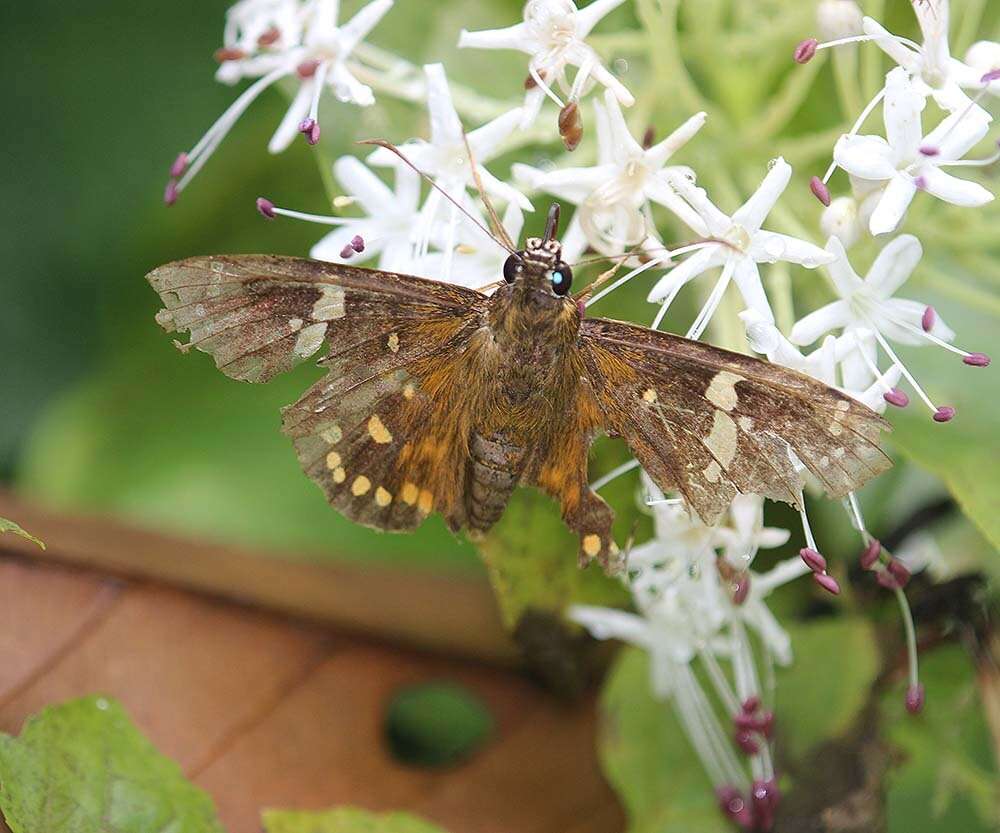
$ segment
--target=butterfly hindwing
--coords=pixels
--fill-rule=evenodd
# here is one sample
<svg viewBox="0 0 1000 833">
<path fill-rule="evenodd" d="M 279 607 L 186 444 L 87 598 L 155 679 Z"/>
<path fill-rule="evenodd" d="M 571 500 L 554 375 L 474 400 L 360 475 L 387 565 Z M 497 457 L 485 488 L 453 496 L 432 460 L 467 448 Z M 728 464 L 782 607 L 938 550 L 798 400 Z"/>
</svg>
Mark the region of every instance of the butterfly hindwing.
<svg viewBox="0 0 1000 833">
<path fill-rule="evenodd" d="M 753 493 L 799 505 L 802 481 L 790 451 L 819 481 L 831 496 L 842 497 L 892 465 L 878 446 L 879 432 L 890 427 L 883 419 L 861 403 L 803 374 L 766 362 L 665 333 L 614 321 L 587 319 L 581 329 L 581 347 L 610 432 L 621 435 L 661 490 L 678 491 L 703 521 L 712 524 L 721 516 L 737 493 Z"/>
</svg>

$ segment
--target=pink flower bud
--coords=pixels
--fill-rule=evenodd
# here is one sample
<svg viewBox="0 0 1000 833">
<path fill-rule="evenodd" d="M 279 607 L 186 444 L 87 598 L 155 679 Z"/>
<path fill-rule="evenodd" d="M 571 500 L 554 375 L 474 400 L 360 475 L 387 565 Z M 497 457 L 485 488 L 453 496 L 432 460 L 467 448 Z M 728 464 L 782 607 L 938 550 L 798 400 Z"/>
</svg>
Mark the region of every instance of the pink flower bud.
<svg viewBox="0 0 1000 833">
<path fill-rule="evenodd" d="M 313 59 L 302 62 L 296 68 L 297 75 L 303 80 L 314 76 L 318 67 L 320 62 L 317 60 Z"/>
<path fill-rule="evenodd" d="M 921 318 L 921 323 L 922 329 L 926 332 L 930 332 L 936 322 L 936 310 L 931 306 L 927 306 Z"/>
<path fill-rule="evenodd" d="M 342 249 L 339 256 L 343 259 L 349 259 L 354 256 L 355 252 L 352 246 L 348 242 Z"/>
<path fill-rule="evenodd" d="M 933 416 L 934 421 L 941 423 L 945 423 L 953 419 L 956 413 L 956 409 L 951 406 L 940 406 Z"/>
<path fill-rule="evenodd" d="M 816 53 L 818 45 L 818 40 L 814 38 L 810 38 L 800 42 L 796 47 L 793 56 L 796 63 L 803 64 L 807 63 L 813 58 Z"/>
<path fill-rule="evenodd" d="M 980 83 L 985 85 L 997 80 L 1000 80 L 1000 68 L 995 68 L 981 76 Z"/>
<path fill-rule="evenodd" d="M 363 238 L 359 235 L 355 235 L 350 242 L 351 248 L 357 253 L 362 253 L 365 249 L 365 242 Z"/>
<path fill-rule="evenodd" d="M 742 605 L 746 600 L 749 594 L 750 588 L 750 579 L 749 574 L 744 573 L 737 578 L 734 586 L 733 595 L 733 603 L 737 605 Z"/>
<path fill-rule="evenodd" d="M 756 695 L 750 695 L 741 705 L 741 709 L 744 714 L 752 714 L 758 710 L 761 706 L 761 699 Z"/>
<path fill-rule="evenodd" d="M 885 589 L 893 591 L 900 589 L 900 584 L 894 575 L 886 569 L 876 573 L 876 579 L 878 584 Z"/>
<path fill-rule="evenodd" d="M 926 145 L 920 147 L 919 151 L 923 156 L 930 157 L 937 157 L 940 153 L 940 148 L 933 146 Z"/>
<path fill-rule="evenodd" d="M 755 828 L 762 833 L 768 833 L 773 829 L 775 812 L 778 801 L 777 793 L 773 789 L 770 781 L 754 781 L 751 788 L 751 798 Z"/>
<path fill-rule="evenodd" d="M 164 202 L 167 206 L 171 206 L 175 204 L 179 195 L 179 191 L 177 185 L 177 181 L 174 179 L 170 179 L 165 187 L 164 196 Z"/>
</svg>

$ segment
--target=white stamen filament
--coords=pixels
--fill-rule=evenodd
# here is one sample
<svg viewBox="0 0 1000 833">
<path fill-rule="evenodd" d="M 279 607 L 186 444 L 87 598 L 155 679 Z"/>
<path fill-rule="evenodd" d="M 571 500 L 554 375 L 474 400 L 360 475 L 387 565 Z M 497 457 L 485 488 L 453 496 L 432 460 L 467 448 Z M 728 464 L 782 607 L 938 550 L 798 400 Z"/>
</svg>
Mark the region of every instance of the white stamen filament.
<svg viewBox="0 0 1000 833">
<path fill-rule="evenodd" d="M 729 259 L 726 263 L 718 280 L 709 297 L 685 336 L 692 340 L 698 340 L 704 331 L 716 311 L 729 284 L 737 262 L 733 259 Z"/>
<path fill-rule="evenodd" d="M 350 224 L 357 221 L 358 218 L 349 218 L 315 214 L 285 209 L 275 206 L 271 209 L 275 214 L 316 224 L 336 226 Z"/>
<path fill-rule="evenodd" d="M 905 593 L 901 587 L 895 587 L 894 591 L 900 610 L 903 622 L 907 647 L 910 686 L 915 686 L 919 684 L 918 663 L 918 657 L 914 623 L 911 611 Z"/>
<path fill-rule="evenodd" d="M 868 104 L 863 110 L 847 135 L 851 136 L 856 135 L 868 118 L 885 96 L 885 87 L 879 90 Z M 835 160 L 833 161 L 823 177 L 823 183 L 827 184 L 838 166 Z"/>
<path fill-rule="evenodd" d="M 857 333 L 855 331 L 854 338 L 857 347 L 858 353 L 867 367 L 874 377 L 874 382 L 882 388 L 884 392 L 888 392 L 892 389 L 885 380 L 884 375 L 864 349 L 862 342 Z"/>
<path fill-rule="evenodd" d="M 896 366 L 898 366 L 902 374 L 910 383 L 916 393 L 935 414 L 938 409 L 920 386 L 916 380 L 894 352 L 886 340 L 877 329 L 873 328 L 873 332 L 880 345 Z"/>
<path fill-rule="evenodd" d="M 324 61 L 319 64 L 315 72 L 313 79 L 314 86 L 309 113 L 309 118 L 315 122 L 318 121 L 318 110 L 321 96 L 325 80 L 329 67 L 329 61 Z"/>
<path fill-rule="evenodd" d="M 699 657 L 705 669 L 726 709 L 734 716 L 741 711 L 741 703 L 731 686 L 714 654 L 709 650 L 700 650 Z"/>
<path fill-rule="evenodd" d="M 967 159 L 950 161 L 946 161 L 938 163 L 938 167 L 985 167 L 993 164 L 1000 160 L 1000 149 L 990 156 L 982 159 L 975 159 L 971 160 Z"/>
<path fill-rule="evenodd" d="M 638 275 L 665 262 L 669 261 L 670 255 L 665 258 L 658 258 L 643 264 L 629 272 L 604 289 L 600 291 L 586 302 L 585 307 L 589 308 L 590 306 L 620 287 Z"/>
<path fill-rule="evenodd" d="M 549 98 L 553 100 L 560 109 L 564 109 L 565 105 L 559 97 L 551 88 L 542 77 L 533 64 L 529 64 L 529 73 L 536 84 Z"/>
<path fill-rule="evenodd" d="M 854 43 L 870 42 L 882 37 L 882 35 L 855 35 L 817 44 L 816 51 Z M 919 53 L 922 52 L 922 48 L 912 40 L 897 36 L 892 36 L 899 42 Z"/>
<path fill-rule="evenodd" d="M 819 550 L 812 532 L 805 507 L 804 493 L 800 492 L 799 499 L 802 508 L 799 512 L 806 541 L 808 547 L 814 551 L 819 553 Z"/>
<path fill-rule="evenodd" d="M 848 495 L 844 502 L 851 523 L 855 530 L 861 533 L 867 543 L 870 537 L 867 531 L 861 511 L 856 492 L 852 491 Z"/>
<path fill-rule="evenodd" d="M 879 309 L 880 314 L 893 323 L 903 329 L 929 341 L 953 353 L 963 357 L 967 357 L 972 354 L 950 343 L 945 341 L 939 337 L 887 312 L 885 309 Z"/>
<path fill-rule="evenodd" d="M 764 597 L 775 589 L 812 572 L 811 568 L 797 555 L 778 563 L 768 572 L 754 576 L 753 589 L 760 597 Z"/>
<path fill-rule="evenodd" d="M 259 94 L 289 72 L 288 67 L 281 67 L 260 78 L 245 90 L 216 121 L 188 154 L 189 166 L 177 184 L 178 193 L 184 189 L 210 157 L 235 123 Z"/>
<path fill-rule="evenodd" d="M 637 459 L 633 459 L 617 467 L 591 483 L 590 487 L 593 491 L 597 491 L 619 477 L 639 467 L 640 463 Z"/>
</svg>

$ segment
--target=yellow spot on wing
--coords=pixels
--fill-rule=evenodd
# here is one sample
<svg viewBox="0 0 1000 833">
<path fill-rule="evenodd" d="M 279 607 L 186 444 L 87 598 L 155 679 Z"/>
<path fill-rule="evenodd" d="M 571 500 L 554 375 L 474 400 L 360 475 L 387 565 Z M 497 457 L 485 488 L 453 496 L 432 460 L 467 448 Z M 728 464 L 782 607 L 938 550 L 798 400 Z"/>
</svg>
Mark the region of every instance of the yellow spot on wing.
<svg viewBox="0 0 1000 833">
<path fill-rule="evenodd" d="M 652 388 L 648 388 L 643 394 L 642 399 L 650 404 L 651 404 L 657 401 L 658 397 L 656 390 Z"/>
<path fill-rule="evenodd" d="M 346 470 L 342 467 L 338 467 L 333 470 L 332 476 L 335 483 L 339 484 L 344 482 L 346 478 Z"/>
<path fill-rule="evenodd" d="M 382 444 L 387 444 L 392 442 L 393 437 L 376 413 L 368 420 L 368 431 L 373 440 L 377 443 Z"/>
<path fill-rule="evenodd" d="M 403 395 L 405 399 L 410 399 L 414 396 L 415 392 L 415 386 L 411 383 L 407 383 L 403 389 Z"/>
<path fill-rule="evenodd" d="M 354 496 L 361 496 L 367 493 L 371 487 L 371 482 L 366 476 L 361 475 L 354 480 L 351 487 L 351 491 Z"/>
<path fill-rule="evenodd" d="M 418 499 L 418 509 L 424 513 L 430 513 L 433 506 L 433 496 L 431 492 L 427 490 L 421 490 Z"/>
<path fill-rule="evenodd" d="M 392 499 L 391 493 L 381 486 L 376 489 L 375 496 L 375 501 L 378 506 L 383 507 L 388 506 Z"/>
<path fill-rule="evenodd" d="M 342 430 L 338 424 L 332 423 L 327 427 L 320 431 L 320 435 L 327 443 L 334 444 L 338 443 L 343 438 Z"/>
<path fill-rule="evenodd" d="M 402 488 L 401 495 L 403 502 L 409 505 L 415 504 L 418 498 L 419 490 L 417 486 L 410 482 L 405 482 Z"/>
<path fill-rule="evenodd" d="M 397 333 L 394 332 L 389 335 L 387 342 L 387 346 L 389 350 L 393 353 L 397 353 L 399 349 L 399 337 Z"/>
<path fill-rule="evenodd" d="M 340 466 L 342 459 L 340 454 L 334 450 L 328 453 L 326 460 L 327 469 L 334 470 Z"/>
<path fill-rule="evenodd" d="M 597 556 L 601 550 L 601 539 L 599 535 L 592 533 L 585 536 L 582 541 L 583 552 L 588 556 L 592 558 Z"/>
</svg>

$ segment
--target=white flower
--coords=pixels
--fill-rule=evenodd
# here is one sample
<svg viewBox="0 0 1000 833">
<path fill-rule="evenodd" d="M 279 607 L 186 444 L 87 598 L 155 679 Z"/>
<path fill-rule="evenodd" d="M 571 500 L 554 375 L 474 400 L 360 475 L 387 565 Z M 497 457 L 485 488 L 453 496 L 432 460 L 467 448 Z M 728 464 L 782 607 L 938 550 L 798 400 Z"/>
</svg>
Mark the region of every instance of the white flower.
<svg viewBox="0 0 1000 833">
<path fill-rule="evenodd" d="M 899 343 L 913 345 L 926 343 L 927 335 L 922 326 L 927 305 L 916 301 L 894 298 L 894 294 L 912 274 L 922 257 L 922 247 L 918 239 L 911 235 L 900 235 L 883 248 L 863 280 L 856 274 L 839 239 L 831 238 L 826 249 L 836 258 L 827 267 L 839 299 L 809 314 L 796 323 L 790 335 L 792 343 L 803 345 L 811 343 L 824 333 L 834 330 L 856 330 L 875 331 Z M 929 333 L 944 340 L 953 340 L 954 332 L 937 316 Z"/>
<path fill-rule="evenodd" d="M 874 338 L 858 333 L 849 333 L 839 337 L 827 336 L 818 348 L 805 355 L 782 335 L 775 325 L 751 309 L 739 314 L 746 328 L 748 343 L 755 352 L 765 355 L 770 361 L 806 374 L 850 395 L 873 410 L 882 413 L 890 402 L 898 402 L 900 395 L 896 387 L 901 377 L 901 369 L 894 364 L 884 373 L 874 374 L 874 356 L 866 358 L 868 353 L 872 353 Z M 866 350 L 866 356 L 857 355 L 862 349 Z"/>
<path fill-rule="evenodd" d="M 544 96 L 548 93 L 562 108 L 565 104 L 552 90 L 552 85 L 557 82 L 571 101 L 578 100 L 594 81 L 611 90 L 622 105 L 631 106 L 635 100 L 626 87 L 602 64 L 599 55 L 584 41 L 596 24 L 611 11 L 622 4 L 625 0 L 596 0 L 581 10 L 570 0 L 528 0 L 524 8 L 524 22 L 502 29 L 469 32 L 462 30 L 458 47 L 519 50 L 530 55 L 528 70 L 533 83 L 526 93 L 521 126 L 529 125 L 539 112 Z M 571 86 L 566 75 L 566 66 L 576 66 L 578 70 Z"/>
<path fill-rule="evenodd" d="M 516 128 L 520 117 L 520 108 L 513 110 L 466 134 L 454 106 L 443 65 L 433 64 L 424 67 L 427 80 L 427 106 L 430 118 L 430 141 L 419 140 L 406 143 L 399 148 L 415 167 L 433 179 L 441 189 L 460 202 L 467 199 L 466 189 L 476 187 L 475 178 L 466 143 L 472 152 L 478 175 L 487 193 L 505 202 L 516 202 L 522 210 L 531 211 L 533 206 L 518 190 L 495 177 L 483 165 L 498 155 L 502 144 Z M 383 147 L 370 154 L 369 161 L 376 165 L 398 166 L 402 164 L 398 157 Z M 436 191 L 432 191 L 425 207 L 425 216 L 434 217 L 443 197 Z"/>
<path fill-rule="evenodd" d="M 330 233 L 312 247 L 310 254 L 313 258 L 334 262 L 343 262 L 349 259 L 363 260 L 378 256 L 378 269 L 414 274 L 411 239 L 419 214 L 420 185 L 419 176 L 411 170 L 402 167 L 395 171 L 395 188 L 391 189 L 356 157 L 346 156 L 337 160 L 334 166 L 334 174 L 352 200 L 363 210 L 365 216 L 357 218 L 330 218 L 324 221 L 337 224 L 341 227 Z M 365 247 L 362 258 L 356 253 L 343 257 L 355 235 L 363 239 Z M 276 208 L 275 213 L 290 214 Z M 292 212 L 290 216 L 302 216 Z"/>
<path fill-rule="evenodd" d="M 699 234 L 706 234 L 704 222 L 677 194 L 669 182 L 669 175 L 690 171 L 686 168 L 666 167 L 669 159 L 695 136 L 705 122 L 706 116 L 703 112 L 693 116 L 662 141 L 645 150 L 630 132 L 617 100 L 610 91 L 605 94 L 606 108 L 595 100 L 595 120 L 598 144 L 598 164 L 588 167 L 576 167 L 547 171 L 522 164 L 512 166 L 513 177 L 533 189 L 544 191 L 578 207 L 565 235 L 564 252 L 570 260 L 582 253 L 584 241 L 603 254 L 616 255 L 637 244 L 647 241 L 653 246 L 659 246 L 649 212 L 649 202 L 655 202 L 673 211 Z"/>
<path fill-rule="evenodd" d="M 700 216 L 708 235 L 721 242 L 708 244 L 674 268 L 655 285 L 648 298 L 652 302 L 659 302 L 672 296 L 686 283 L 709 269 L 722 267 L 722 275 L 713 294 L 716 306 L 729 280 L 735 281 L 747 306 L 773 321 L 773 315 L 762 285 L 758 264 L 782 261 L 800 264 L 810 269 L 831 261 L 833 257 L 818 246 L 787 235 L 762 230 L 763 223 L 790 181 L 792 169 L 784 159 L 775 160 L 761 185 L 752 197 L 730 217 L 717 208 L 708 198 L 705 191 L 683 176 L 672 178 L 674 188 Z M 715 311 L 707 305 L 703 319 Z"/>
<path fill-rule="evenodd" d="M 1000 43 L 992 41 L 979 41 L 971 46 L 965 57 L 966 64 L 974 69 L 981 79 L 987 76 L 991 76 L 1000 71 Z M 996 78 L 985 85 L 988 92 L 995 96 L 1000 97 L 1000 78 Z"/>
<path fill-rule="evenodd" d="M 847 354 L 842 363 L 845 386 L 853 390 L 878 382 L 883 376 L 877 364 L 877 343 L 933 413 L 937 422 L 948 422 L 954 415 L 954 408 L 934 404 L 896 354 L 889 341 L 910 345 L 932 343 L 962 357 L 964 364 L 975 367 L 986 367 L 990 362 L 989 357 L 981 353 L 971 353 L 951 345 L 954 333 L 940 318 L 932 308 L 920 302 L 892 297 L 909 277 L 923 256 L 920 241 L 911 235 L 903 235 L 890 242 L 880 253 L 863 281 L 855 272 L 839 239 L 831 238 L 826 248 L 837 258 L 828 268 L 839 299 L 804 317 L 793 328 L 789 338 L 796 344 L 809 344 L 825 332 L 838 329 L 856 340 L 858 349 Z M 896 391 L 893 396 L 884 397 L 891 403 L 904 408 L 908 400 Z"/>
<path fill-rule="evenodd" d="M 823 232 L 827 237 L 834 236 L 841 240 L 845 248 L 850 248 L 860 239 L 863 229 L 859 220 L 859 206 L 857 200 L 850 196 L 843 196 L 833 200 L 829 206 L 825 208 L 821 216 L 820 225 Z"/>
<path fill-rule="evenodd" d="M 994 199 L 994 195 L 981 185 L 947 174 L 942 168 L 956 163 L 985 136 L 989 128 L 990 117 L 978 107 L 950 115 L 925 137 L 922 132 L 921 115 L 925 102 L 904 71 L 897 68 L 887 75 L 884 115 L 887 138 L 868 135 L 845 135 L 838 140 L 834 153 L 835 162 L 851 175 L 872 182 L 885 182 L 885 188 L 872 214 L 869 225 L 872 234 L 884 234 L 897 229 L 918 190 L 924 190 L 942 200 L 959 206 L 974 207 L 984 205 Z"/>
<path fill-rule="evenodd" d="M 715 532 L 713 539 L 716 545 L 722 549 L 723 556 L 735 570 L 748 570 L 759 549 L 769 549 L 781 546 L 789 540 L 790 534 L 789 530 L 776 527 L 765 527 L 763 523 L 764 498 L 750 494 L 739 494 L 734 498 L 729 511 L 729 525 L 720 527 Z"/>
<path fill-rule="evenodd" d="M 923 37 L 923 44 L 919 45 L 891 33 L 871 17 L 865 17 L 863 23 L 864 32 L 893 60 L 910 75 L 921 97 L 933 96 L 942 108 L 956 113 L 969 105 L 970 99 L 963 90 L 981 90 L 986 86 L 982 81 L 983 73 L 952 57 L 948 43 L 949 31 L 949 0 L 914 0 L 912 6 L 917 17 Z"/>
<path fill-rule="evenodd" d="M 238 119 L 262 92 L 284 77 L 296 75 L 301 82 L 290 106 L 268 146 L 272 154 L 285 150 L 298 131 L 304 133 L 311 145 L 319 141 L 318 108 L 322 91 L 329 87 L 339 100 L 367 106 L 375 102 L 371 90 L 355 78 L 347 62 L 353 50 L 370 32 L 393 5 L 393 0 L 372 0 L 343 25 L 337 26 L 338 0 L 309 0 L 297 3 L 245 0 L 233 9 L 226 30 L 227 47 L 219 54 L 223 61 L 220 78 L 231 83 L 242 77 L 257 77 L 256 81 L 242 93 L 189 152 L 180 154 L 171 168 L 171 177 L 165 193 L 165 201 L 171 205 L 212 154 Z"/>
</svg>

